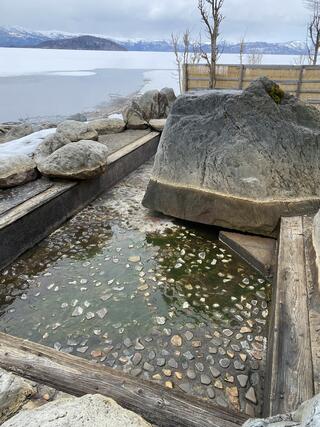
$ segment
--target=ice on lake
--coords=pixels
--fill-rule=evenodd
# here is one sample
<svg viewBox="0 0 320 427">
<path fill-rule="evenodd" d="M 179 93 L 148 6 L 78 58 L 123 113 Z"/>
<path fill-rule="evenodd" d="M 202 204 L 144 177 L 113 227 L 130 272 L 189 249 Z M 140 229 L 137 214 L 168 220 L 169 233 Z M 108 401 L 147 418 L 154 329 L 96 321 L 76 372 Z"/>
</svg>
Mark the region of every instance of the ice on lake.
<svg viewBox="0 0 320 427">
<path fill-rule="evenodd" d="M 0 66 L 0 94 L 2 102 L 0 106 L 0 122 L 31 118 L 66 116 L 79 112 L 91 111 L 103 103 L 110 103 L 114 97 L 127 97 L 139 91 L 143 92 L 150 89 L 160 89 L 165 86 L 173 88 L 178 95 L 179 89 L 174 55 L 169 52 L 114 52 L 58 50 L 7 48 L 0 48 L 0 55 L 2 59 Z M 294 57 L 287 55 L 265 55 L 262 60 L 266 64 L 293 64 Z M 220 62 L 225 64 L 239 63 L 239 55 L 225 54 L 220 57 Z"/>
</svg>

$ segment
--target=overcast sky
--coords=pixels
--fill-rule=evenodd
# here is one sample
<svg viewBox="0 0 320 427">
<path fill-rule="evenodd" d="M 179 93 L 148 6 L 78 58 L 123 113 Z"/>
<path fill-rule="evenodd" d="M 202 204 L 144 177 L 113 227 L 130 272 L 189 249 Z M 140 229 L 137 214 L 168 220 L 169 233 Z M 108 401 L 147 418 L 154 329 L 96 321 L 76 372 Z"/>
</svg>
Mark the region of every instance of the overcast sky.
<svg viewBox="0 0 320 427">
<path fill-rule="evenodd" d="M 197 35 L 200 28 L 199 23 L 200 19 L 197 9 L 197 0 L 0 0 L 0 25 L 13 26 L 21 26 L 36 30 L 59 30 L 73 32 L 105 34 L 109 36 L 131 38 L 165 39 L 169 38 L 171 32 L 179 32 L 188 27 Z M 276 41 L 305 40 L 306 28 L 308 14 L 303 5 L 303 0 L 225 0 L 223 31 L 223 39 L 230 41 L 238 41 L 241 35 L 245 33 L 247 41 Z"/>
</svg>

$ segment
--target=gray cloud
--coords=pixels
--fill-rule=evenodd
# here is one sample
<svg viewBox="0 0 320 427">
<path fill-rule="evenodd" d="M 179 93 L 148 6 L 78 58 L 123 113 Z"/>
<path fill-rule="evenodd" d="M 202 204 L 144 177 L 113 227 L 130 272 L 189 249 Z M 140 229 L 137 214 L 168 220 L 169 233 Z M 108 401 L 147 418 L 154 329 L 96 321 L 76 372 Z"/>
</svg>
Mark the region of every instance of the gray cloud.
<svg viewBox="0 0 320 427">
<path fill-rule="evenodd" d="M 182 32 L 187 26 L 197 35 L 201 28 L 199 14 L 197 10 L 197 0 L 69 0 L 0 0 L 0 25 L 15 26 L 21 26 L 32 29 L 45 30 L 57 30 L 75 32 L 105 34 L 116 37 L 161 39 L 168 38 L 171 32 Z M 303 0 L 225 0 L 223 30 L 223 36 L 226 40 L 237 41 L 243 33 L 247 40 L 282 41 L 305 39 L 306 25 L 308 18 L 308 13 L 303 5 Z"/>
</svg>

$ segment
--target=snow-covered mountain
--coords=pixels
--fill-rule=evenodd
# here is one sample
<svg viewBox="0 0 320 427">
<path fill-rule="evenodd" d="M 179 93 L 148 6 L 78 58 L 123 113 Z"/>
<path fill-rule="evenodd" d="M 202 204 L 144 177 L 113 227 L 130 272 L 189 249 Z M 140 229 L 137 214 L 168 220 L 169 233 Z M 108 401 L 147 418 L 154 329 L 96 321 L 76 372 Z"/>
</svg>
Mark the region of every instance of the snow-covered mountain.
<svg viewBox="0 0 320 427">
<path fill-rule="evenodd" d="M 166 40 L 160 40 L 130 39 L 130 40 L 111 37 L 107 35 L 95 34 L 79 34 L 57 31 L 32 31 L 19 27 L 0 27 L 0 47 L 35 47 L 41 43 L 52 40 L 60 40 L 85 35 L 94 36 L 111 40 L 119 44 L 130 51 L 144 51 L 167 52 L 173 51 L 170 41 Z M 246 53 L 255 52 L 260 52 L 264 54 L 283 54 L 298 55 L 306 53 L 305 43 L 300 41 L 290 41 L 285 43 L 253 42 L 247 42 L 245 46 Z M 222 49 L 224 53 L 239 53 L 239 43 L 230 43 L 226 42 L 222 44 Z"/>
</svg>

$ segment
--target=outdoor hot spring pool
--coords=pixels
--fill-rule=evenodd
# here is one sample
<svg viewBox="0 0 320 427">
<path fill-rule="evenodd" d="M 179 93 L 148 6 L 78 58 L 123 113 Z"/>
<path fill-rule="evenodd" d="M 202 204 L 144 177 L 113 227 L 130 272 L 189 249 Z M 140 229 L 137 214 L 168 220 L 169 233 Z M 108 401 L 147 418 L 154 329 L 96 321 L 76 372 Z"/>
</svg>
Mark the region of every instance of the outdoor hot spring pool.
<svg viewBox="0 0 320 427">
<path fill-rule="evenodd" d="M 159 382 L 167 387 L 212 400 L 216 404 L 258 415 L 261 413 L 268 326 L 268 307 L 271 295 L 271 284 L 218 241 L 215 229 L 179 222 L 153 214 L 142 207 L 141 202 L 149 177 L 152 163 L 147 163 L 111 190 L 107 192 L 3 272 L 0 279 L 1 298 L 0 331 L 53 347 L 58 350 L 96 361 L 134 376 Z"/>
</svg>

